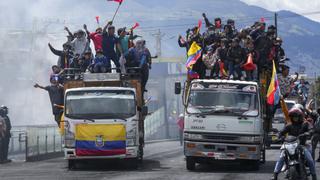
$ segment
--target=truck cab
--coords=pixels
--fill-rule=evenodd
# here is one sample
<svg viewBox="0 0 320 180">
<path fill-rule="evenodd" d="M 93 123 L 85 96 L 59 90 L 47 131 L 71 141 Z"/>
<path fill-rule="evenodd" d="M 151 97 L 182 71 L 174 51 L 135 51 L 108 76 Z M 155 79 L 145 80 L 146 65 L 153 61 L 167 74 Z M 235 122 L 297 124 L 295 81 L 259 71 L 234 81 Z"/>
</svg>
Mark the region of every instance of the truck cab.
<svg viewBox="0 0 320 180">
<path fill-rule="evenodd" d="M 144 103 L 141 91 L 140 81 L 135 78 L 124 77 L 119 74 L 84 74 L 83 80 L 69 81 L 65 83 L 65 97 L 63 123 L 61 127 L 63 130 L 63 139 L 65 159 L 68 159 L 68 168 L 73 168 L 78 160 L 87 159 L 131 159 L 135 165 L 143 158 L 144 134 L 144 129 L 143 122 L 148 110 Z"/>
<path fill-rule="evenodd" d="M 198 79 L 186 83 L 183 93 L 183 103 L 185 107 L 184 118 L 185 122 L 184 133 L 184 153 L 186 157 L 186 166 L 188 170 L 195 170 L 195 163 L 202 163 L 215 160 L 227 160 L 229 161 L 240 160 L 248 162 L 253 165 L 254 168 L 258 168 L 264 150 L 263 143 L 264 136 L 263 123 L 263 115 L 262 111 L 258 84 L 253 82 L 226 80 L 214 80 Z"/>
</svg>

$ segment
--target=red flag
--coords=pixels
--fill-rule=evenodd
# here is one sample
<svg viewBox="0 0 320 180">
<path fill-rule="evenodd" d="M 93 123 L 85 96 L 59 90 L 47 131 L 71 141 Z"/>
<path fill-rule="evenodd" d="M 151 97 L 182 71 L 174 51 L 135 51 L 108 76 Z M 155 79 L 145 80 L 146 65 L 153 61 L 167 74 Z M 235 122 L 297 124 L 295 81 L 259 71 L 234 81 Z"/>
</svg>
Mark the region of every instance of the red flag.
<svg viewBox="0 0 320 180">
<path fill-rule="evenodd" d="M 265 22 L 265 18 L 263 17 L 261 17 L 260 20 L 260 22 L 264 23 Z"/>
<path fill-rule="evenodd" d="M 202 21 L 200 19 L 198 22 L 198 26 L 197 33 L 199 33 L 202 25 Z"/>
<path fill-rule="evenodd" d="M 97 16 L 96 17 L 96 21 L 98 25 L 99 23 L 99 18 L 101 17 Z"/>
<path fill-rule="evenodd" d="M 132 30 L 137 29 L 135 28 L 139 27 L 139 22 L 138 24 L 137 21 L 131 29 Z"/>
<path fill-rule="evenodd" d="M 123 1 L 124 0 L 106 0 L 108 1 L 112 1 L 117 2 L 121 4 Z"/>
</svg>

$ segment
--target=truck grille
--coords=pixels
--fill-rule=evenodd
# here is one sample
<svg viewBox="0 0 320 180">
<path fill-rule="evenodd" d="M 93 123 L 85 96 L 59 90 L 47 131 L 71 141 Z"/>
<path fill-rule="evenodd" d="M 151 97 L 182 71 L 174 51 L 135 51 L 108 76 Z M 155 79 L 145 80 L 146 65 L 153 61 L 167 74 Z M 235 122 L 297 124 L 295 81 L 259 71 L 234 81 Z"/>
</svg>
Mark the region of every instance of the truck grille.
<svg viewBox="0 0 320 180">
<path fill-rule="evenodd" d="M 238 137 L 235 135 L 224 135 L 218 134 L 220 135 L 216 134 L 203 134 L 203 139 L 206 141 L 221 142 L 231 142 L 238 141 Z"/>
</svg>

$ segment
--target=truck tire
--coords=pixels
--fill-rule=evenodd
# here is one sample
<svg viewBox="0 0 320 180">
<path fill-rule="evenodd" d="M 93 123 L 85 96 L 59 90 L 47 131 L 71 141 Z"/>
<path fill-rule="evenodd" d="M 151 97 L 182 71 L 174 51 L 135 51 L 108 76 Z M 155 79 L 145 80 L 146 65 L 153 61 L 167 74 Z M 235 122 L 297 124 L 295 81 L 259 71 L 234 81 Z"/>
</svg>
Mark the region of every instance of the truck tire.
<svg viewBox="0 0 320 180">
<path fill-rule="evenodd" d="M 190 157 L 186 157 L 186 166 L 187 170 L 191 171 L 195 170 L 195 167 L 196 163 L 194 159 L 195 158 Z"/>
<path fill-rule="evenodd" d="M 75 169 L 76 165 L 76 161 L 74 160 L 70 160 L 69 158 L 68 163 L 68 169 L 71 170 Z"/>
</svg>

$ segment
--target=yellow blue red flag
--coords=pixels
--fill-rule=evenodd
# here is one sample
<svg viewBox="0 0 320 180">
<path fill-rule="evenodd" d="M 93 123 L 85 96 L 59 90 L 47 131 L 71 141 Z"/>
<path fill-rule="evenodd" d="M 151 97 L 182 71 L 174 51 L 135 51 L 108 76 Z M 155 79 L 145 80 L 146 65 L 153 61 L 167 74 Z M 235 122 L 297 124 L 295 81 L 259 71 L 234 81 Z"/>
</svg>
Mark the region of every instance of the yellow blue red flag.
<svg viewBox="0 0 320 180">
<path fill-rule="evenodd" d="M 126 154 L 126 129 L 124 125 L 120 124 L 77 124 L 75 133 L 76 145 L 76 156 L 108 156 Z"/>
<path fill-rule="evenodd" d="M 267 103 L 270 105 L 277 105 L 279 103 L 280 99 L 280 91 L 279 82 L 277 76 L 277 74 L 274 61 L 273 59 L 273 66 L 272 75 L 269 87 L 267 93 Z"/>
<path fill-rule="evenodd" d="M 194 65 L 201 56 L 202 50 L 202 48 L 195 42 L 193 42 L 189 50 L 188 51 L 187 56 L 188 54 L 188 58 L 186 63 L 186 67 L 189 69 L 193 68 L 192 67 L 192 65 Z"/>
</svg>

